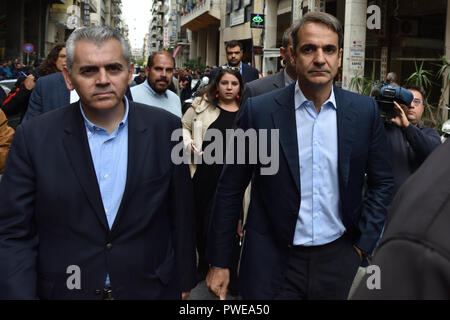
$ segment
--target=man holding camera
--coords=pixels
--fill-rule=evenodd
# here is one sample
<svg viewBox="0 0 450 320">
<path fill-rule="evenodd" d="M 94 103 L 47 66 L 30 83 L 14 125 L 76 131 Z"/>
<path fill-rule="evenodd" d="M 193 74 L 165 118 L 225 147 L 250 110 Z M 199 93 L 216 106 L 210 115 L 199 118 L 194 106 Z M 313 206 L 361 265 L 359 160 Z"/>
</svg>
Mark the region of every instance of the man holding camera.
<svg viewBox="0 0 450 320">
<path fill-rule="evenodd" d="M 423 88 L 416 86 L 406 86 L 405 89 L 409 90 L 413 95 L 413 99 L 409 105 L 400 104 L 394 101 L 394 105 L 397 112 L 397 116 L 385 122 L 385 126 L 392 159 L 392 166 L 394 178 L 394 195 L 406 179 L 425 161 L 425 160 L 430 153 L 440 144 L 440 138 L 438 133 L 433 129 L 425 125 L 421 120 L 424 109 L 424 100 L 425 94 Z"/>
</svg>

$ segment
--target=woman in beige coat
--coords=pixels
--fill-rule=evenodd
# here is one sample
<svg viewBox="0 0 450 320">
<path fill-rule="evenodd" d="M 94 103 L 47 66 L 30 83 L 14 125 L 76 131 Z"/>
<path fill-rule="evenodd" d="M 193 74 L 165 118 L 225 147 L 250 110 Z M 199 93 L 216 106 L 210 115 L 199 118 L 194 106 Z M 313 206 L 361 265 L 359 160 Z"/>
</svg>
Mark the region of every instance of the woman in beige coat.
<svg viewBox="0 0 450 320">
<path fill-rule="evenodd" d="M 199 281 L 204 280 L 209 267 L 205 256 L 208 228 L 216 189 L 224 161 L 211 162 L 204 156 L 208 155 L 215 159 L 215 154 L 217 142 L 209 137 L 221 134 L 223 143 L 219 148 L 223 148 L 223 160 L 225 160 L 226 149 L 226 129 L 232 129 L 235 118 L 240 106 L 243 88 L 243 83 L 239 68 L 224 67 L 217 74 L 210 84 L 194 100 L 191 107 L 187 110 L 182 119 L 183 129 L 183 137 L 185 146 L 191 153 L 202 160 L 200 164 L 191 164 L 190 168 L 193 181 L 197 216 L 197 248 L 199 256 L 199 262 L 198 269 Z M 202 152 L 208 150 L 215 150 L 210 152 Z"/>
</svg>

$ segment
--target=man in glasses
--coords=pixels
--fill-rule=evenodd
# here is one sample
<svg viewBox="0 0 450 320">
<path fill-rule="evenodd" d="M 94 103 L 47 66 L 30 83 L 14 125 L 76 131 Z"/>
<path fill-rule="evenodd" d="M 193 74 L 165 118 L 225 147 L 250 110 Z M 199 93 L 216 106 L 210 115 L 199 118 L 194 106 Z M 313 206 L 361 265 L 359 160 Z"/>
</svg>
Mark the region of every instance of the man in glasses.
<svg viewBox="0 0 450 320">
<path fill-rule="evenodd" d="M 259 79 L 259 71 L 256 69 L 242 62 L 243 54 L 243 45 L 239 42 L 234 40 L 226 43 L 226 50 L 227 64 L 221 67 L 216 68 L 211 71 L 210 78 L 212 80 L 220 69 L 221 68 L 227 68 L 227 67 L 239 69 L 243 79 L 244 83 L 246 83 L 254 80 Z"/>
<path fill-rule="evenodd" d="M 414 98 L 409 106 L 396 104 L 395 102 L 395 107 L 397 111 L 397 116 L 389 121 L 385 123 L 392 160 L 393 172 L 395 184 L 394 195 L 408 177 L 417 170 L 427 157 L 440 143 L 440 138 L 438 133 L 433 129 L 424 125 L 421 119 L 424 111 L 424 105 L 425 93 L 422 87 L 415 86 L 405 86 L 413 94 Z"/>
</svg>

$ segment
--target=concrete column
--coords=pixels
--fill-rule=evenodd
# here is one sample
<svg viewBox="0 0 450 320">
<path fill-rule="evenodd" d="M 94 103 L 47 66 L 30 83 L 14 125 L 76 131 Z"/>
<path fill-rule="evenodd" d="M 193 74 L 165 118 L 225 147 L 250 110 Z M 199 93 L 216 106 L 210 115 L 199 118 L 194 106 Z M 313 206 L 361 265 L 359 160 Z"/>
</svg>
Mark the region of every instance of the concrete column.
<svg viewBox="0 0 450 320">
<path fill-rule="evenodd" d="M 350 80 L 357 75 L 362 76 L 364 75 L 365 44 L 366 40 L 366 22 L 367 0 L 347 0 L 345 10 L 345 27 L 343 55 L 343 73 L 342 77 L 344 89 L 349 89 Z M 354 87 L 352 90 L 357 91 Z"/>
<path fill-rule="evenodd" d="M 266 4 L 264 10 L 265 17 L 264 44 L 263 42 L 264 48 L 276 48 L 277 32 L 277 22 L 278 0 L 266 0 Z M 276 67 L 276 58 L 264 58 L 263 63 L 262 74 L 266 75 L 268 70 L 275 71 Z"/>
<path fill-rule="evenodd" d="M 206 51 L 207 49 L 206 56 L 206 65 L 211 66 L 217 65 L 218 62 L 216 61 L 217 53 L 217 43 L 219 36 L 218 30 L 219 26 L 217 25 L 210 25 L 207 30 L 207 42 Z"/>
<path fill-rule="evenodd" d="M 6 35 L 6 58 L 13 58 L 21 56 L 23 51 L 22 49 L 24 42 L 24 0 L 20 0 L 16 1 L 7 1 L 7 21 L 8 31 Z"/>
<path fill-rule="evenodd" d="M 205 63 L 206 59 L 206 52 L 207 34 L 207 30 L 205 29 L 203 29 L 198 31 L 197 51 L 197 55 L 200 59 L 200 62 Z"/>
<path fill-rule="evenodd" d="M 194 31 L 192 31 L 191 36 L 190 48 L 189 59 L 197 59 L 197 48 L 198 36 L 198 32 Z"/>
<path fill-rule="evenodd" d="M 445 44 L 445 59 L 450 62 L 450 1 L 447 1 L 447 8 L 446 23 Z M 449 94 L 450 88 L 447 88 L 447 89 L 444 96 L 444 106 L 448 104 L 449 104 Z M 444 120 L 448 119 L 449 118 L 449 114 L 448 109 L 444 107 L 442 111 L 443 119 Z M 447 72 L 443 75 L 446 79 L 448 75 L 448 72 Z M 446 83 L 443 83 L 443 89 L 445 84 Z"/>
</svg>

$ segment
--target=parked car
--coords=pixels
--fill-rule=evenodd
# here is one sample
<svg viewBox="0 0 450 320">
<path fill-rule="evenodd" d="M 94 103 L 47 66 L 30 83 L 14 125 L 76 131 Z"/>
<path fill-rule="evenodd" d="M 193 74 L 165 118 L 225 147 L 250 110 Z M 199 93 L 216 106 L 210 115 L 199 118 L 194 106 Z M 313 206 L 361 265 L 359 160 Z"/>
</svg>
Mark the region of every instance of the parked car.
<svg viewBox="0 0 450 320">
<path fill-rule="evenodd" d="M 15 85 L 17 79 L 9 79 L 5 80 L 1 80 L 0 83 L 0 87 L 1 85 L 6 94 L 8 94 Z"/>
</svg>

